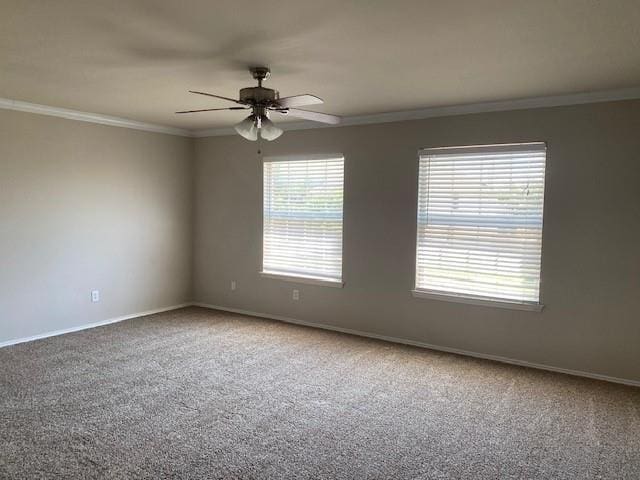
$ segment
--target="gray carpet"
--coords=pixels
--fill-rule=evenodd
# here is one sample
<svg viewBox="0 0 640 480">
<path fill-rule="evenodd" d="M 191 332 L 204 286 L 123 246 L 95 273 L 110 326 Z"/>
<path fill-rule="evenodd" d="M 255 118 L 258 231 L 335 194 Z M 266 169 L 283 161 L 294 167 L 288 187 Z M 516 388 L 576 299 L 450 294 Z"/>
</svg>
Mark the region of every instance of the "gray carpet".
<svg viewBox="0 0 640 480">
<path fill-rule="evenodd" d="M 506 365 L 204 309 L 189 308 L 43 340 L 0 349 L 0 478 L 24 479 L 43 478 L 194 479 L 539 479 L 640 479 L 640 389 Z"/>
</svg>

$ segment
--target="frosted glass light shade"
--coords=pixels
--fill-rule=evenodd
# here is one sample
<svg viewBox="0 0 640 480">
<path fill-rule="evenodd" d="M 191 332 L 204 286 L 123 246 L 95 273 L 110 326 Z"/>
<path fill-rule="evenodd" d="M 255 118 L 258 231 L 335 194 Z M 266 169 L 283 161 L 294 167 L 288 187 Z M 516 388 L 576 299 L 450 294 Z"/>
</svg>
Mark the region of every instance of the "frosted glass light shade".
<svg viewBox="0 0 640 480">
<path fill-rule="evenodd" d="M 278 127 L 270 120 L 266 116 L 262 116 L 261 120 L 261 124 L 260 133 L 261 137 L 268 141 L 272 141 L 276 139 L 283 134 L 283 130 Z"/>
<path fill-rule="evenodd" d="M 250 115 L 239 123 L 234 126 L 235 131 L 246 139 L 252 141 L 257 141 L 258 137 L 258 130 L 257 123 L 255 115 Z"/>
</svg>

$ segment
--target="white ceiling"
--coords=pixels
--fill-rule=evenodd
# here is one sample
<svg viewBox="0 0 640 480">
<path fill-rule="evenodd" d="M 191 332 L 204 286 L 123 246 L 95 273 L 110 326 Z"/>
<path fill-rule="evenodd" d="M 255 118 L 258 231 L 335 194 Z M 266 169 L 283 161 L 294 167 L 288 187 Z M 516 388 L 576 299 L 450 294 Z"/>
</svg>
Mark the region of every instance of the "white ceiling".
<svg viewBox="0 0 640 480">
<path fill-rule="evenodd" d="M 236 98 L 239 88 L 255 84 L 246 70 L 249 65 L 269 65 L 273 76 L 265 85 L 279 90 L 282 96 L 311 92 L 326 100 L 317 110 L 347 116 L 481 102 L 616 89 L 640 86 L 640 0 L 406 0 L 400 1 L 212 0 L 0 0 L 0 97 L 133 119 L 140 121 L 190 129 L 229 126 L 243 118 L 242 111 L 177 116 L 172 112 L 183 109 L 225 107 L 225 102 L 189 94 L 187 90 L 196 89 Z"/>
</svg>

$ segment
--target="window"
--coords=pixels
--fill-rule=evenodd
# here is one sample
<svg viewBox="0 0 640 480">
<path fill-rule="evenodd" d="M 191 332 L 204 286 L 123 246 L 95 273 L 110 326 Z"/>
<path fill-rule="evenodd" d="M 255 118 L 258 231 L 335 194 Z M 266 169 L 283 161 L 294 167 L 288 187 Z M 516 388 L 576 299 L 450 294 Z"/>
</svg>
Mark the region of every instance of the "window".
<svg viewBox="0 0 640 480">
<path fill-rule="evenodd" d="M 539 300 L 546 148 L 544 143 L 498 145 L 425 149 L 420 152 L 419 163 L 416 274 L 414 295 L 432 298 L 455 299 L 468 303 L 491 304 L 537 310 L 541 309 Z"/>
<path fill-rule="evenodd" d="M 263 223 L 263 275 L 283 277 L 305 282 L 342 286 L 343 185 L 344 181 L 344 159 L 342 154 L 294 158 L 270 157 L 264 158 Z"/>
</svg>

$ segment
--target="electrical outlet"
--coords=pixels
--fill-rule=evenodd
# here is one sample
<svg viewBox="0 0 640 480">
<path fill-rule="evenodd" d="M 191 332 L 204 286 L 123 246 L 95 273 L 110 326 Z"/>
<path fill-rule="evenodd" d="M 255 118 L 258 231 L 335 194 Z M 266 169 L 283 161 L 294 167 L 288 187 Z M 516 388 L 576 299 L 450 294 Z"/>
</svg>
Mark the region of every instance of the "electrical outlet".
<svg viewBox="0 0 640 480">
<path fill-rule="evenodd" d="M 91 292 L 91 301 L 95 303 L 100 301 L 100 294 L 99 290 L 94 290 L 92 291 Z"/>
<path fill-rule="evenodd" d="M 236 282 L 237 281 L 233 280 L 231 282 L 231 290 L 234 291 L 236 290 Z"/>
<path fill-rule="evenodd" d="M 298 301 L 299 299 L 299 290 L 295 289 L 294 288 L 292 295 L 293 300 Z"/>
</svg>

